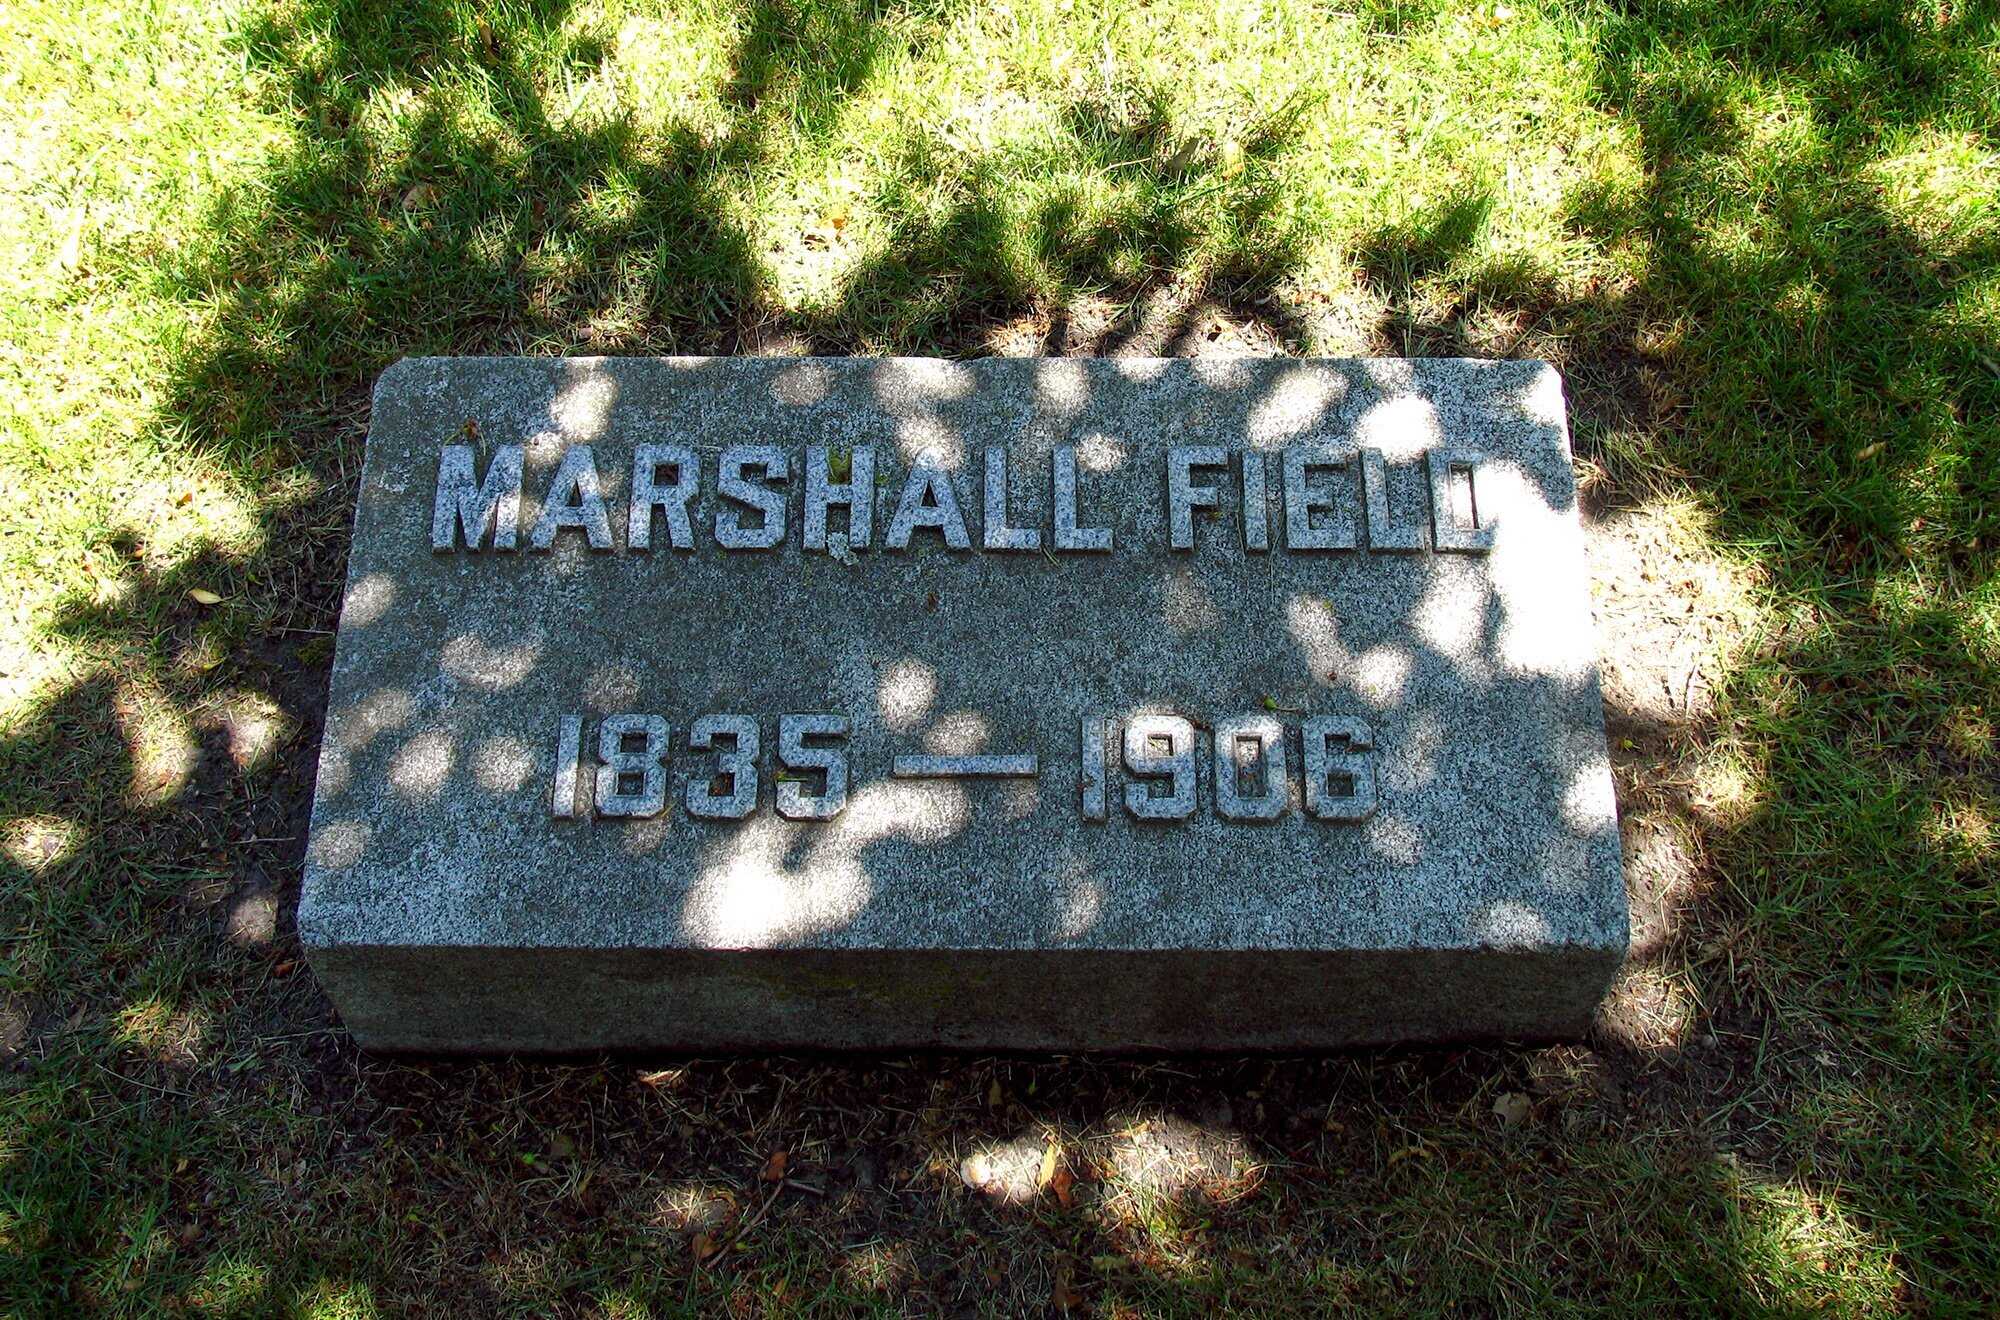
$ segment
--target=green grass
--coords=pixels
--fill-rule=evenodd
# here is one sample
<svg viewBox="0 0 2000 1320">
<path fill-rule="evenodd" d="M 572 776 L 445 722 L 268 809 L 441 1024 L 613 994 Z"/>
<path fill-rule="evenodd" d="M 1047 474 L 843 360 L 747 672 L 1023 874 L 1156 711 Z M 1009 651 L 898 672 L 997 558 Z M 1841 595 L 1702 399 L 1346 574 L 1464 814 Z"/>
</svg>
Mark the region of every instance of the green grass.
<svg viewBox="0 0 2000 1320">
<path fill-rule="evenodd" d="M 2000 14 L 1990 2 L 1438 4 L 1435 0 L 906 3 L 152 5 L 18 0 L 0 10 L 0 1049 L 0 1313 L 324 1314 L 1073 1309 L 1092 1314 L 1354 1309 L 1990 1312 L 2000 1301 L 2000 767 L 1993 713 L 2000 648 Z M 1457 353 L 1546 356 L 1564 366 L 1599 550 L 1637 547 L 1657 582 L 1601 573 L 1610 717 L 1644 923 L 1631 973 L 1588 1046 L 1157 1065 L 983 1059 L 411 1067 L 357 1056 L 303 967 L 289 923 L 351 491 L 373 375 L 406 352 Z M 1012 1208 L 962 1186 L 961 1160 L 1018 1138 L 1076 1180 Z M 1174 1138 L 1171 1178 L 1132 1151 Z M 1529 1094 L 1529 1117 L 1503 1128 L 1493 1101 Z M 793 1181 L 757 1178 L 783 1148 Z"/>
</svg>

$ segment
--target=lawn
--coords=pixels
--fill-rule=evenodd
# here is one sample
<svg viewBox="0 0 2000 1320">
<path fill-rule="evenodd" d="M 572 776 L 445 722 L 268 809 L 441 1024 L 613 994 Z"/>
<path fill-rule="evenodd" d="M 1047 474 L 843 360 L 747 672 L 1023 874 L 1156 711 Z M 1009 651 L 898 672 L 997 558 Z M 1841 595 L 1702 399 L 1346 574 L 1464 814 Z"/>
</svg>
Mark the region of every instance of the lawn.
<svg viewBox="0 0 2000 1320">
<path fill-rule="evenodd" d="M 1354 1310 L 1992 1313 L 2000 1304 L 2000 584 L 2000 7 L 1991 2 L 1276 0 L 538 3 L 14 1 L 0 8 L 0 1093 L 0 1314 L 1072 1313 L 1104 1316 Z M 1635 916 L 1634 957 L 1586 1043 L 1313 1057 L 1122 1061 L 933 1057 L 406 1065 L 359 1055 L 303 964 L 290 920 L 370 382 L 405 353 L 1452 354 L 1547 357 L 1569 384 Z"/>
</svg>

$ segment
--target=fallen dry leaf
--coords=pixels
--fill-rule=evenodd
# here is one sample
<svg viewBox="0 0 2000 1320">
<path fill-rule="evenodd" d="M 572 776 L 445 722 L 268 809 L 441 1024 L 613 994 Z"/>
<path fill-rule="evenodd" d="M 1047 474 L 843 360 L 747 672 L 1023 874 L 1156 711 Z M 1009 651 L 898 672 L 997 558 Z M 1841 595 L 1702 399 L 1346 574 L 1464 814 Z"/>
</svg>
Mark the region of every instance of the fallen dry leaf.
<svg viewBox="0 0 2000 1320">
<path fill-rule="evenodd" d="M 1046 1147 L 1041 1160 L 1036 1182 L 1037 1190 L 1048 1187 L 1058 1166 L 1059 1154 L 1059 1145 L 1052 1140 Z"/>
<path fill-rule="evenodd" d="M 213 591 L 203 588 L 192 588 L 187 593 L 188 597 L 198 603 L 207 606 L 212 606 L 222 603 L 223 597 Z"/>
<path fill-rule="evenodd" d="M 772 1153 L 767 1160 L 760 1174 L 760 1180 L 768 1183 L 781 1181 L 785 1178 L 789 1155 L 787 1151 L 780 1150 Z"/>
<path fill-rule="evenodd" d="M 1531 1100 L 1527 1094 L 1519 1092 L 1508 1092 L 1497 1096 L 1491 1109 L 1503 1128 L 1512 1129 L 1527 1119 L 1531 1110 Z"/>
<path fill-rule="evenodd" d="M 1885 447 L 1883 442 L 1878 441 L 1865 446 L 1857 452 L 1856 457 L 1857 461 L 1867 461 L 1879 455 Z"/>
<path fill-rule="evenodd" d="M 691 1241 L 691 1249 L 696 1261 L 705 1261 L 715 1255 L 720 1248 L 713 1234 L 705 1231 L 696 1234 Z"/>
<path fill-rule="evenodd" d="M 1055 1267 L 1051 1301 L 1058 1310 L 1069 1311 L 1078 1306 L 1081 1299 L 1074 1285 L 1074 1261 L 1066 1255 L 1058 1256 Z"/>
</svg>

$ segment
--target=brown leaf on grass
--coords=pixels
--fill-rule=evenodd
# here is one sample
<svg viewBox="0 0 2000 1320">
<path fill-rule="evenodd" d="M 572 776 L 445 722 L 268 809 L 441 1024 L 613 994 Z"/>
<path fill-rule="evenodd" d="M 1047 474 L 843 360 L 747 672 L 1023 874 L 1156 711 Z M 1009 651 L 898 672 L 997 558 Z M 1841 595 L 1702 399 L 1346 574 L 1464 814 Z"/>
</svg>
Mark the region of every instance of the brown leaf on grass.
<svg viewBox="0 0 2000 1320">
<path fill-rule="evenodd" d="M 1054 1172 L 1048 1184 L 1062 1208 L 1069 1209 L 1074 1207 L 1074 1176 L 1067 1167 L 1058 1167 Z"/>
<path fill-rule="evenodd" d="M 690 1243 L 692 1253 L 698 1262 L 705 1262 L 716 1254 L 720 1249 L 720 1244 L 712 1233 L 704 1231 L 695 1234 Z"/>
<path fill-rule="evenodd" d="M 1874 458 L 1884 450 L 1884 442 L 1878 441 L 1865 446 L 1856 453 L 1856 461 L 1866 461 Z"/>
<path fill-rule="evenodd" d="M 787 1151 L 780 1150 L 772 1153 L 768 1158 L 759 1175 L 762 1182 L 772 1183 L 782 1181 L 786 1175 L 789 1156 Z"/>
<path fill-rule="evenodd" d="M 188 597 L 197 603 L 207 606 L 212 606 L 222 603 L 223 597 L 213 591 L 203 588 L 192 588 L 187 593 Z"/>
<path fill-rule="evenodd" d="M 1428 1159 L 1435 1157 L 1436 1151 L 1420 1139 L 1411 1145 L 1400 1148 L 1388 1156 L 1385 1167 L 1391 1167 L 1406 1160 L 1414 1158 Z"/>
<path fill-rule="evenodd" d="M 1055 1266 L 1051 1300 L 1056 1309 L 1066 1312 L 1075 1309 L 1082 1300 L 1074 1284 L 1075 1268 L 1073 1259 L 1065 1254 L 1057 1257 Z"/>
<path fill-rule="evenodd" d="M 1531 1113 L 1531 1101 L 1529 1096 L 1520 1092 L 1507 1092 L 1497 1096 L 1491 1110 L 1505 1130 L 1519 1126 Z"/>
<path fill-rule="evenodd" d="M 427 182 L 420 182 L 409 188 L 402 197 L 400 205 L 403 211 L 412 212 L 432 204 L 438 196 L 438 190 L 434 185 Z"/>
<path fill-rule="evenodd" d="M 1051 1140 L 1045 1148 L 1038 1171 L 1036 1183 L 1036 1190 L 1048 1187 L 1057 1169 L 1060 1156 L 1059 1144 Z"/>
</svg>

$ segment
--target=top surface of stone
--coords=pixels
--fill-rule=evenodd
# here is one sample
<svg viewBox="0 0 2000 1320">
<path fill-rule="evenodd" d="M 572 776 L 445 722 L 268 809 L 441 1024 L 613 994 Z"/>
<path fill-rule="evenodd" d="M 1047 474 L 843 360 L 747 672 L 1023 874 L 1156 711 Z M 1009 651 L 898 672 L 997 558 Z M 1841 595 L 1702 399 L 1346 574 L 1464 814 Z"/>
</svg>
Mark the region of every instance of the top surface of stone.
<svg viewBox="0 0 2000 1320">
<path fill-rule="evenodd" d="M 705 359 L 411 359 L 385 372 L 376 393 L 316 795 L 299 924 L 309 944 L 908 948 L 1405 948 L 1624 943 L 1626 912 L 1560 380 L 1542 363 L 1468 361 Z M 664 777 L 597 769 L 606 718 L 629 713 L 665 722 Z M 696 718 L 723 713 L 755 721 L 755 796 L 688 740 Z M 835 505 L 808 549 L 807 445 L 825 483 L 875 480 L 869 538 Z M 654 450 L 647 551 L 633 548 L 628 513 L 638 445 L 686 447 L 699 475 Z M 844 716 L 847 736 L 804 739 L 832 753 L 779 755 L 783 715 Z M 1237 716 L 1266 721 L 1224 741 L 1252 761 L 1217 804 L 1215 726 Z M 608 753 L 640 768 L 659 725 L 613 722 Z M 785 818 L 824 809 L 821 762 L 845 755 L 847 800 L 829 820 Z M 1264 777 L 1255 729 L 1281 729 L 1284 779 Z M 1174 797 L 1172 758 L 1193 732 L 1194 800 Z M 1109 773 L 1086 767 L 1080 729 L 1108 724 Z M 783 532 L 758 533 L 757 489 L 783 492 Z M 989 448 L 1005 452 L 1006 515 L 987 496 Z M 969 767 L 896 758 L 972 756 L 986 777 L 908 777 Z M 719 803 L 741 817 L 691 815 L 690 789 Z M 510 453 L 522 466 L 517 514 L 508 498 Z M 1433 472 L 1451 509 L 1432 527 Z M 486 527 L 478 485 L 501 497 Z M 1262 510 L 1241 491 L 1262 470 Z"/>
</svg>

